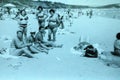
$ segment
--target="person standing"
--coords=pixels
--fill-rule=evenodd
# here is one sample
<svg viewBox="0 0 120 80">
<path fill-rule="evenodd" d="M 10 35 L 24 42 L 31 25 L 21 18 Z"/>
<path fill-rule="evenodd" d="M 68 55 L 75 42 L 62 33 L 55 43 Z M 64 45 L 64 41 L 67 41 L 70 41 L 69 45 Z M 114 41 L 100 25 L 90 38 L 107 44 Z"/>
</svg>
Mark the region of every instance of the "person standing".
<svg viewBox="0 0 120 80">
<path fill-rule="evenodd" d="M 48 16 L 47 17 L 47 13 L 46 15 L 45 13 L 42 6 L 39 6 L 37 9 L 38 11 L 36 15 L 38 22 L 39 27 L 45 27 L 45 21 Z"/>
<path fill-rule="evenodd" d="M 21 10 L 20 13 L 19 17 L 18 18 L 19 23 L 18 21 L 19 25 L 20 28 L 22 32 L 23 30 L 23 34 L 26 40 L 27 40 L 27 30 L 28 18 L 27 14 L 25 10 Z"/>
<path fill-rule="evenodd" d="M 58 14 L 56 14 L 54 9 L 50 9 L 49 14 L 50 12 L 50 16 L 48 20 L 48 41 L 56 41 L 56 33 L 60 23 L 59 19 Z M 53 40 L 52 38 L 53 35 Z"/>
</svg>

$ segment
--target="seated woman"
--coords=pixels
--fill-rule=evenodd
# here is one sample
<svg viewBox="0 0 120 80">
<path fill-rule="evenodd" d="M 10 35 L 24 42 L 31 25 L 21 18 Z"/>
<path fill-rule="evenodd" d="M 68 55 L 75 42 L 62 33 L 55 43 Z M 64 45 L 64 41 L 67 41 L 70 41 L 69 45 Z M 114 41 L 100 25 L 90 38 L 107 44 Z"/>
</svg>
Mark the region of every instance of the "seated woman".
<svg viewBox="0 0 120 80">
<path fill-rule="evenodd" d="M 120 33 L 117 33 L 115 42 L 114 43 L 114 53 L 112 54 L 119 56 L 120 56 Z"/>
</svg>

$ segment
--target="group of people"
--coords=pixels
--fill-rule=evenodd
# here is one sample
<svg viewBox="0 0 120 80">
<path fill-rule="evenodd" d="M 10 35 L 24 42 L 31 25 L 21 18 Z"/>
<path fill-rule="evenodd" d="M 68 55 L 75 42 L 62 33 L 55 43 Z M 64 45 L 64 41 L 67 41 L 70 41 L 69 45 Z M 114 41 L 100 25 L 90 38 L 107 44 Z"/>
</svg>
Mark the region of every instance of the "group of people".
<svg viewBox="0 0 120 80">
<path fill-rule="evenodd" d="M 38 12 L 36 14 L 36 18 L 38 22 L 39 28 L 37 33 L 35 32 L 30 32 L 30 36 L 28 38 L 27 33 L 28 33 L 27 31 L 28 21 L 29 17 L 28 17 L 26 12 L 25 9 L 21 10 L 20 11 L 17 15 L 16 17 L 17 21 L 18 19 L 19 29 L 16 34 L 17 34 L 16 38 L 14 39 L 13 40 L 11 44 L 11 52 L 13 55 L 22 56 L 26 56 L 30 58 L 32 58 L 35 53 L 43 52 L 48 54 L 48 51 L 53 48 L 60 48 L 64 45 L 60 44 L 60 45 L 55 44 L 56 38 L 56 34 L 58 27 L 62 24 L 63 27 L 63 23 L 61 19 L 60 15 L 56 14 L 54 9 L 50 9 L 49 11 L 50 15 L 48 18 L 48 16 L 44 11 L 42 6 L 40 6 L 37 8 Z M 48 31 L 48 41 L 46 41 L 45 42 L 44 37 L 46 33 L 45 30 L 47 29 Z M 45 27 L 45 22 L 47 18 L 48 25 L 46 26 Z"/>
<path fill-rule="evenodd" d="M 61 48 L 62 46 L 63 45 L 59 45 L 55 44 L 56 38 L 56 33 L 58 29 L 58 27 L 62 29 L 64 29 L 64 24 L 62 20 L 63 20 L 63 16 L 58 15 L 54 9 L 51 9 L 47 12 L 49 12 L 49 16 L 44 10 L 42 6 L 38 6 L 37 11 L 35 14 L 36 18 L 38 22 L 38 32 L 30 32 L 30 36 L 28 38 L 27 32 L 28 34 L 28 29 L 27 31 L 28 25 L 28 20 L 29 18 L 25 9 L 19 10 L 14 18 L 18 20 L 19 28 L 19 29 L 16 33 L 17 35 L 15 39 L 14 38 L 11 44 L 11 54 L 19 56 L 23 55 L 21 56 L 33 57 L 33 54 L 43 52 L 47 54 L 48 54 L 49 50 L 53 48 Z M 84 45 L 83 44 L 88 45 L 84 48 L 85 52 L 85 56 L 88 57 L 98 57 L 98 52 L 96 48 L 95 49 L 93 45 L 88 43 L 81 42 L 77 45 L 79 46 L 74 47 L 75 50 L 80 49 L 78 48 L 82 48 L 80 47 Z M 112 54 L 120 56 L 120 33 L 118 33 L 116 37 L 117 39 L 116 41 L 115 39 L 114 48 L 114 53 Z M 70 20 L 68 19 L 72 18 L 73 14 L 72 15 L 71 10 L 69 10 L 67 11 L 68 17 L 66 17 L 66 20 Z M 93 11 L 91 10 L 89 11 L 87 11 L 87 16 L 90 16 L 90 19 L 93 13 Z M 47 41 L 44 40 L 45 34 L 46 36 L 46 31 L 44 30 L 48 30 L 48 37 Z M 70 26 L 72 25 L 72 21 L 70 21 Z M 46 20 L 48 24 L 46 27 Z M 0 17 L 1 15 L 3 13 L 0 13 Z M 80 14 L 82 14 L 81 12 Z"/>
</svg>

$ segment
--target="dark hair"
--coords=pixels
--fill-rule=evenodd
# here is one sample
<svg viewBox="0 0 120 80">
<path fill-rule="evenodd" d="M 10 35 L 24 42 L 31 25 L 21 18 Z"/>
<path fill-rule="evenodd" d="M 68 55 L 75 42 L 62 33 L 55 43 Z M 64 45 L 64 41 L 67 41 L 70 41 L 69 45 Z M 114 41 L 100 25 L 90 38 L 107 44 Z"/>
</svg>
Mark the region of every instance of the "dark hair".
<svg viewBox="0 0 120 80">
<path fill-rule="evenodd" d="M 50 14 L 51 12 L 55 13 L 55 10 L 54 9 L 50 9 L 49 12 Z"/>
<path fill-rule="evenodd" d="M 91 49 L 95 48 L 92 46 L 94 45 L 89 45 L 83 50 L 86 50 L 90 48 Z"/>
<path fill-rule="evenodd" d="M 25 9 L 21 10 L 20 9 L 20 13 L 21 15 L 24 10 L 26 16 L 26 14 L 27 14 L 25 10 Z"/>
<path fill-rule="evenodd" d="M 37 10 L 41 9 L 42 11 L 43 9 L 43 7 L 42 6 L 38 6 Z"/>
<path fill-rule="evenodd" d="M 37 32 L 30 32 L 30 34 L 35 34 Z"/>
<path fill-rule="evenodd" d="M 40 30 L 45 27 L 39 27 L 39 31 Z"/>
<path fill-rule="evenodd" d="M 116 38 L 119 39 L 120 39 L 120 33 L 117 33 Z"/>
<path fill-rule="evenodd" d="M 22 34 L 24 33 L 20 30 L 19 29 L 16 33 L 18 34 L 20 31 Z"/>
</svg>

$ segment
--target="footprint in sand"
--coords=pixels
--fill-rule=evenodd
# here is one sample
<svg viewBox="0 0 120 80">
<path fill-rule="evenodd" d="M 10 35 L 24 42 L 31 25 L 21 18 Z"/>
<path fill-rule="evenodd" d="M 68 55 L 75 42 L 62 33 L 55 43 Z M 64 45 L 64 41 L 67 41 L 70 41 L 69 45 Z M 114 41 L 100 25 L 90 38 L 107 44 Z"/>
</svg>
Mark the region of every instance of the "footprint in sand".
<svg viewBox="0 0 120 80">
<path fill-rule="evenodd" d="M 16 70 L 17 70 L 23 65 L 21 64 L 23 63 L 19 62 L 15 64 L 9 64 L 8 67 L 10 67 Z"/>
</svg>

